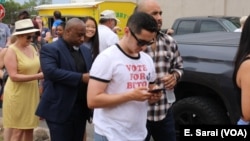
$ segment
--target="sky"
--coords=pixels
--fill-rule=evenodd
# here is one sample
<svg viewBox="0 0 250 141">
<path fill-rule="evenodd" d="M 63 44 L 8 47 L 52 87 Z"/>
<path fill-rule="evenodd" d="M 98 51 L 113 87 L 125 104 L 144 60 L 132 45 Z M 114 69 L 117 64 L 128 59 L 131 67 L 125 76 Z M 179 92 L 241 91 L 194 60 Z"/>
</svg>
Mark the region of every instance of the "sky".
<svg viewBox="0 0 250 141">
<path fill-rule="evenodd" d="M 55 4 L 66 3 L 70 3 L 70 0 L 52 0 L 52 3 Z M 22 4 L 26 1 L 27 3 L 29 0 L 14 0 L 17 2 L 21 4 Z"/>
</svg>

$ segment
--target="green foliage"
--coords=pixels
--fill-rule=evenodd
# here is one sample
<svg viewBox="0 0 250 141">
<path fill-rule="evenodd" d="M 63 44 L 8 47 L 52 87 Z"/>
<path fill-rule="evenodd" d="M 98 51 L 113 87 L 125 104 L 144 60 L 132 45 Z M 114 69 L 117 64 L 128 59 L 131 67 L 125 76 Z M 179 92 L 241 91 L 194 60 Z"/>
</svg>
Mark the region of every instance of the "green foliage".
<svg viewBox="0 0 250 141">
<path fill-rule="evenodd" d="M 5 3 L 5 0 L 0 0 L 1 5 L 3 3 Z"/>
<path fill-rule="evenodd" d="M 3 22 L 7 24 L 14 23 L 16 21 L 18 13 L 20 13 L 18 12 L 22 10 L 26 10 L 30 13 L 31 17 L 32 15 L 36 15 L 38 14 L 37 11 L 34 10 L 34 6 L 35 7 L 42 4 L 52 4 L 52 0 L 29 0 L 28 2 L 24 2 L 24 3 L 22 6 L 21 4 L 16 2 L 13 0 L 5 0 L 5 2 L 6 3 L 2 4 L 5 8 L 5 16 L 2 21 Z"/>
<path fill-rule="evenodd" d="M 38 0 L 38 5 L 47 4 L 52 4 L 52 0 Z"/>
<path fill-rule="evenodd" d="M 34 9 L 35 6 L 37 6 L 37 0 L 29 0 L 29 1 L 24 3 L 22 6 L 22 8 L 27 10 L 28 12 L 29 10 L 30 15 L 37 15 L 37 13 Z"/>
<path fill-rule="evenodd" d="M 16 15 L 17 15 L 19 10 L 22 9 L 21 5 L 13 0 L 8 0 L 3 4 L 2 5 L 4 6 L 5 10 L 5 17 L 3 18 L 3 22 L 6 23 L 11 23 L 15 21 L 16 19 Z"/>
</svg>

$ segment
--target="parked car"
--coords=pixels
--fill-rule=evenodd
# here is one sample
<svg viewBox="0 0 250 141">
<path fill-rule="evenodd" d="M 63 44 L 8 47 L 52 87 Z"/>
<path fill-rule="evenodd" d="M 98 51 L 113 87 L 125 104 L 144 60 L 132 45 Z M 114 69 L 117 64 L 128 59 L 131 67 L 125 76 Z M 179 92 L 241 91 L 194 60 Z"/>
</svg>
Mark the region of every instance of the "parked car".
<svg viewBox="0 0 250 141">
<path fill-rule="evenodd" d="M 236 123 L 240 116 L 240 103 L 239 105 L 240 96 L 236 94 L 233 84 L 232 78 L 234 59 L 240 39 L 240 33 L 234 32 L 209 32 L 205 33 L 200 33 L 173 36 L 178 43 L 178 47 L 183 58 L 184 66 L 184 74 L 182 78 L 175 88 L 176 101 L 173 105 L 173 109 L 176 125 L 177 137 L 180 132 L 179 125 L 209 125 L 232 124 L 236 124 Z"/>
<path fill-rule="evenodd" d="M 174 29 L 174 34 L 172 35 L 179 35 L 192 33 L 209 32 L 217 31 L 224 32 L 232 32 L 239 27 L 239 18 L 241 17 L 220 16 L 204 16 L 202 17 L 185 17 L 179 18 L 175 20 L 172 26 L 173 31 Z"/>
<path fill-rule="evenodd" d="M 234 16 L 209 16 L 211 17 L 215 17 L 222 18 L 228 20 L 234 24 L 237 28 L 240 28 L 240 18 L 242 17 Z"/>
</svg>

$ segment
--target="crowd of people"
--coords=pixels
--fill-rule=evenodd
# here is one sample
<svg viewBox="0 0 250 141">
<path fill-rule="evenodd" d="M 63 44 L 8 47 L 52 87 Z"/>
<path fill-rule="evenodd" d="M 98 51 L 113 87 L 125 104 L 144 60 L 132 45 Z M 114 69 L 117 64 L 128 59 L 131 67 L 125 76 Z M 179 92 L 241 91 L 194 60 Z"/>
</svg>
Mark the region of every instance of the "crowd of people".
<svg viewBox="0 0 250 141">
<path fill-rule="evenodd" d="M 117 27 L 119 20 L 116 16 L 115 11 L 107 9 L 101 12 L 99 21 L 89 15 L 83 18 L 72 18 L 66 21 L 62 20 L 62 15 L 60 11 L 54 11 L 54 22 L 51 28 L 45 27 L 41 16 L 30 17 L 28 11 L 21 11 L 13 29 L 9 29 L 6 24 L 0 23 L 1 34 L 0 45 L 0 77 L 2 81 L 2 88 L 4 141 L 33 141 L 33 133 L 35 128 L 39 126 L 39 120 L 45 120 L 48 126 L 51 141 L 86 141 L 86 122 L 93 123 L 94 127 L 94 141 L 112 141 L 116 140 L 123 141 L 135 140 L 140 141 L 148 141 L 152 138 L 156 141 L 176 141 L 175 127 L 172 106 L 175 101 L 175 95 L 173 90 L 183 75 L 183 60 L 179 51 L 177 43 L 171 35 L 170 31 L 166 33 L 161 32 L 162 20 L 162 12 L 160 4 L 155 0 L 142 0 L 136 6 L 133 14 L 129 17 L 125 28 L 121 29 Z M 248 49 L 249 17 L 242 29 L 241 41 L 236 60 L 234 77 L 235 84 L 242 95 L 242 116 L 238 124 L 248 124 L 250 120 L 248 104 L 248 80 L 245 73 L 248 68 L 249 53 Z M 121 30 L 125 33 L 120 39 L 117 34 Z M 165 88 L 154 92 L 149 90 Z"/>
</svg>

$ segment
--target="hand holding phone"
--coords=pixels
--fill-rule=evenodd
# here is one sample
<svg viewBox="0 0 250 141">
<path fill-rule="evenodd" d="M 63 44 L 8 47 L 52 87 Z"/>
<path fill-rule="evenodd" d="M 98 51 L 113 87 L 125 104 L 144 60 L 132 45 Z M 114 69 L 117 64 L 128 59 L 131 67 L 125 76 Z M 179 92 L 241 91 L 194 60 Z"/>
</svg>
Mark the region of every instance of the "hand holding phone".
<svg viewBox="0 0 250 141">
<path fill-rule="evenodd" d="M 148 91 L 148 92 L 153 93 L 158 93 L 166 89 L 164 88 L 159 88 L 157 89 L 153 89 Z"/>
</svg>

